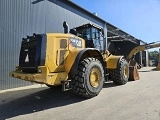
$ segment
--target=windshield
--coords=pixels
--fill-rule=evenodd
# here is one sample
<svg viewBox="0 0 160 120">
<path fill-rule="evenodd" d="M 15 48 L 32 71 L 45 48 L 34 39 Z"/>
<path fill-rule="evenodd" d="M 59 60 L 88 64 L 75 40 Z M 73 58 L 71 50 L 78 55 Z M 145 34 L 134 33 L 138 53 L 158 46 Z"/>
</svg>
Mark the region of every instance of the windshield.
<svg viewBox="0 0 160 120">
<path fill-rule="evenodd" d="M 77 32 L 77 36 L 82 38 L 86 40 L 91 40 L 91 34 L 90 36 L 91 29 L 89 28 L 85 29 L 82 29 L 78 31 Z"/>
<path fill-rule="evenodd" d="M 86 43 L 86 47 L 89 48 L 95 48 L 99 50 L 103 50 L 104 43 L 102 34 L 100 30 L 96 28 L 91 26 L 92 27 L 86 27 L 88 28 L 84 27 L 80 29 L 76 30 L 77 36 L 83 38 L 85 40 L 87 41 L 84 43 Z"/>
</svg>

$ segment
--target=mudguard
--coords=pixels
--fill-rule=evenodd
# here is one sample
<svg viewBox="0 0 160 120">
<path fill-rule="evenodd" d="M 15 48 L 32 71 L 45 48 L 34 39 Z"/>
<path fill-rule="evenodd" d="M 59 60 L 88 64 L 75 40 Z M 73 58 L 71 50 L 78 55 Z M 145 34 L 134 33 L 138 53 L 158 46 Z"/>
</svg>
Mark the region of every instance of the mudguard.
<svg viewBox="0 0 160 120">
<path fill-rule="evenodd" d="M 106 66 L 104 63 L 103 58 L 101 54 L 97 49 L 91 48 L 85 48 L 87 49 L 80 50 L 75 52 L 75 51 L 73 52 L 69 55 L 68 56 L 66 63 L 66 67 L 65 65 L 66 70 L 69 74 L 69 78 L 76 72 L 78 67 L 79 61 L 87 57 L 93 57 L 99 59 L 104 67 Z"/>
</svg>

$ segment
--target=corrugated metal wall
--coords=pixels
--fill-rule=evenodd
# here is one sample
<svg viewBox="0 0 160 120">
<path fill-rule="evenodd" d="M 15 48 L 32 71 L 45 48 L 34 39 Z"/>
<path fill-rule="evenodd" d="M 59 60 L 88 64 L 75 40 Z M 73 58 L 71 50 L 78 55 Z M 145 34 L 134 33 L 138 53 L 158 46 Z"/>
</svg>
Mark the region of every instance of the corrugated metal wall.
<svg viewBox="0 0 160 120">
<path fill-rule="evenodd" d="M 21 41 L 22 38 L 28 36 L 26 35 L 31 35 L 34 33 L 58 32 L 63 32 L 63 27 L 62 25 L 63 21 L 67 21 L 70 26 L 70 28 L 78 26 L 89 22 L 93 22 L 103 27 L 105 27 L 105 23 L 104 22 L 89 14 L 82 10 L 78 10 L 74 5 L 71 5 L 65 1 L 61 0 L 0 0 L 0 90 L 27 85 L 30 85 L 30 83 L 12 78 L 9 76 L 9 72 L 15 69 L 15 66 L 18 65 L 19 53 Z"/>
</svg>

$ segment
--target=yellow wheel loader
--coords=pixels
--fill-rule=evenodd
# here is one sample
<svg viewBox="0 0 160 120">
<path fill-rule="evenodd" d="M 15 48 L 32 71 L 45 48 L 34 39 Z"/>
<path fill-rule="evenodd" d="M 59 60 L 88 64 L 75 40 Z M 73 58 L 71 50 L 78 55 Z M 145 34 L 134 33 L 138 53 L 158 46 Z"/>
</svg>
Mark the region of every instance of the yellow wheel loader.
<svg viewBox="0 0 160 120">
<path fill-rule="evenodd" d="M 37 34 L 33 34 L 33 36 L 28 36 L 27 38 L 23 38 L 21 45 L 21 48 L 19 58 L 19 64 L 14 72 L 10 72 L 10 76 L 24 80 L 37 83 L 44 84 L 50 87 L 61 85 L 63 91 L 70 89 L 72 89 L 74 93 L 83 97 L 90 98 L 95 96 L 99 94 L 103 86 L 104 82 L 108 80 L 108 78 L 112 80 L 115 84 L 120 85 L 126 84 L 128 80 L 129 76 L 129 66 L 127 60 L 122 56 L 115 56 L 109 53 L 106 48 L 106 40 L 103 34 L 103 30 L 99 27 L 92 24 L 86 24 L 75 28 L 70 30 L 71 35 L 68 32 L 68 26 L 66 22 L 63 23 L 65 33 L 57 33 Z"/>
</svg>

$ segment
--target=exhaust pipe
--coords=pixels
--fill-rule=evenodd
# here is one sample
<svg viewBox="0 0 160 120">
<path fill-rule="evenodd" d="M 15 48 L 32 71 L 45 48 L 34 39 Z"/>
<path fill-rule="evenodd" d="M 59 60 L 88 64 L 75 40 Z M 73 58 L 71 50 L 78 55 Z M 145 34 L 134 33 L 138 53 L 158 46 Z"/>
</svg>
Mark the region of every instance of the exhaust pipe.
<svg viewBox="0 0 160 120">
<path fill-rule="evenodd" d="M 64 31 L 64 33 L 67 33 L 65 34 L 69 33 L 69 26 L 65 20 L 63 23 Z"/>
</svg>

